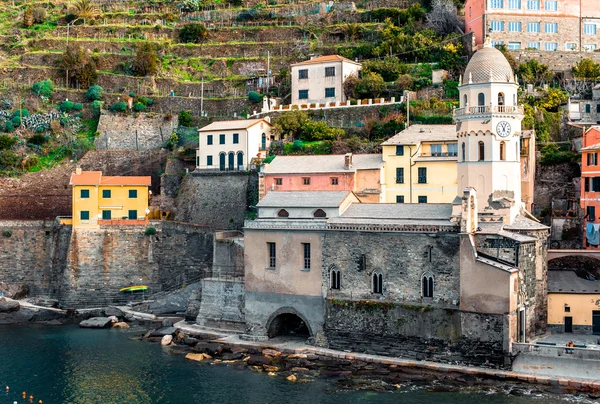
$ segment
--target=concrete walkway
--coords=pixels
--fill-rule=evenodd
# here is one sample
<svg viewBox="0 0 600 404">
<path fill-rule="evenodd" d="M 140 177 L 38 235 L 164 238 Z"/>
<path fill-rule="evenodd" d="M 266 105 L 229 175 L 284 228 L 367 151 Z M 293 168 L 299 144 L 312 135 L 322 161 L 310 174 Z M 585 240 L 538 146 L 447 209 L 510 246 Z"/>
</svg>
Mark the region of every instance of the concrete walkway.
<svg viewBox="0 0 600 404">
<path fill-rule="evenodd" d="M 320 347 L 308 346 L 297 340 L 292 341 L 273 339 L 266 342 L 256 342 L 240 340 L 238 335 L 234 335 L 207 330 L 197 325 L 190 325 L 183 321 L 173 325 L 184 332 L 212 337 L 215 342 L 225 343 L 246 348 L 272 348 L 287 354 L 313 354 L 336 359 L 347 360 L 353 360 L 409 368 L 416 368 L 445 373 L 460 373 L 494 379 L 518 381 L 548 385 L 558 385 L 580 390 L 600 392 L 600 381 L 594 381 L 582 379 L 535 375 L 526 373 L 457 365 L 452 365 L 434 362 L 422 361 L 374 355 L 355 353 L 349 353 Z"/>
</svg>

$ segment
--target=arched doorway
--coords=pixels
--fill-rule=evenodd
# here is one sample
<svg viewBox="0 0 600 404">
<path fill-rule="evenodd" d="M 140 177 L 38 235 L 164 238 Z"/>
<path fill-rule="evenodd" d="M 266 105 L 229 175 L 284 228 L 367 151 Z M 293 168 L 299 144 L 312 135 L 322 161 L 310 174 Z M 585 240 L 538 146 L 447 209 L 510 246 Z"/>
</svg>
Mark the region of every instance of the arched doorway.
<svg viewBox="0 0 600 404">
<path fill-rule="evenodd" d="M 237 155 L 237 167 L 235 167 L 239 170 L 244 170 L 244 169 L 243 152 L 238 152 Z"/>
<path fill-rule="evenodd" d="M 233 152 L 229 152 L 228 157 L 228 170 L 234 170 L 235 166 L 235 155 Z"/>
<path fill-rule="evenodd" d="M 224 171 L 226 167 L 226 157 L 225 153 L 220 153 L 219 158 L 219 169 L 222 171 Z"/>
<path fill-rule="evenodd" d="M 299 337 L 305 339 L 310 338 L 311 333 L 307 324 L 300 316 L 294 313 L 286 312 L 276 315 L 270 322 L 267 329 L 267 334 L 269 338 L 282 337 L 282 336 L 289 337 Z"/>
</svg>

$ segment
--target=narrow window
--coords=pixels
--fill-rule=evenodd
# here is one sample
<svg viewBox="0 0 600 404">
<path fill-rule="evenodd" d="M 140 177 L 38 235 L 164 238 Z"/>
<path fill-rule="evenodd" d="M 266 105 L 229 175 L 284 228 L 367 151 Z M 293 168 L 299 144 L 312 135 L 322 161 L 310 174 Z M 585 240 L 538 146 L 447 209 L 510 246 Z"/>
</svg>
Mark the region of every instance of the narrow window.
<svg viewBox="0 0 600 404">
<path fill-rule="evenodd" d="M 80 198 L 83 199 L 88 199 L 90 196 L 90 191 L 86 189 L 82 189 L 81 191 L 80 189 Z"/>
<path fill-rule="evenodd" d="M 299 90 L 298 97 L 301 100 L 307 100 L 308 98 L 308 90 Z"/>
<path fill-rule="evenodd" d="M 225 134 L 220 134 L 219 137 L 219 142 L 221 145 L 225 144 Z"/>
<path fill-rule="evenodd" d="M 325 70 L 325 77 L 334 77 L 335 75 L 335 67 L 326 67 Z"/>
<path fill-rule="evenodd" d="M 102 190 L 102 198 L 108 199 L 111 198 L 111 190 Z"/>
<path fill-rule="evenodd" d="M 396 148 L 396 153 L 394 153 L 398 156 L 403 156 L 404 154 L 404 145 L 397 145 Z"/>
<path fill-rule="evenodd" d="M 467 107 L 468 105 L 468 98 L 466 94 L 463 97 L 463 107 Z"/>
<path fill-rule="evenodd" d="M 434 287 L 434 283 L 433 276 L 429 274 L 424 274 L 422 278 L 422 296 L 425 297 L 429 298 L 433 297 Z"/>
<path fill-rule="evenodd" d="M 222 172 L 223 171 L 226 169 L 226 157 L 225 153 L 220 153 L 219 156 L 219 168 Z"/>
<path fill-rule="evenodd" d="M 400 184 L 404 183 L 404 169 L 403 167 L 399 167 L 397 168 L 396 169 L 396 183 Z"/>
<path fill-rule="evenodd" d="M 303 181 L 303 185 L 310 185 L 310 177 L 304 177 L 302 179 Z"/>
<path fill-rule="evenodd" d="M 427 168 L 425 167 L 422 167 L 418 168 L 418 182 L 419 184 L 423 184 L 427 183 Z"/>
<path fill-rule="evenodd" d="M 427 196 L 418 196 L 418 203 L 427 203 Z"/>
<path fill-rule="evenodd" d="M 207 161 L 206 159 L 207 165 L 208 166 L 212 166 L 213 164 L 213 156 L 207 156 Z"/>
<path fill-rule="evenodd" d="M 138 197 L 138 195 L 137 190 L 129 190 L 128 192 L 128 196 L 130 199 L 134 199 Z"/>
<path fill-rule="evenodd" d="M 396 198 L 396 203 L 404 203 L 404 195 L 397 195 Z"/>
<path fill-rule="evenodd" d="M 376 273 L 374 273 L 372 279 L 372 292 L 375 294 L 382 294 L 383 290 L 383 279 L 382 274 Z"/>
<path fill-rule="evenodd" d="M 234 133 L 233 136 L 233 144 L 239 144 L 239 135 L 238 133 Z"/>
<path fill-rule="evenodd" d="M 274 181 L 275 181 L 275 185 L 282 185 L 282 178 L 275 178 Z"/>
<path fill-rule="evenodd" d="M 335 88 L 325 88 L 325 96 L 326 98 L 330 98 L 335 97 Z"/>
<path fill-rule="evenodd" d="M 481 106 L 485 106 L 485 94 L 483 93 L 479 93 L 478 96 L 478 105 Z"/>
<path fill-rule="evenodd" d="M 588 206 L 586 210 L 586 214 L 588 217 L 588 221 L 593 222 L 595 221 L 595 206 Z"/>
<path fill-rule="evenodd" d="M 308 69 L 302 69 L 298 71 L 299 75 L 299 79 L 308 79 Z"/>
<path fill-rule="evenodd" d="M 583 178 L 584 182 L 584 188 L 585 192 L 589 192 L 590 190 L 590 178 L 586 177 Z"/>
<path fill-rule="evenodd" d="M 111 211 L 109 210 L 103 210 L 102 213 L 102 219 L 105 220 L 111 220 Z"/>
<path fill-rule="evenodd" d="M 136 220 L 138 216 L 137 211 L 138 210 L 128 210 L 128 219 L 131 220 Z"/>
<path fill-rule="evenodd" d="M 327 217 L 326 213 L 325 211 L 321 209 L 318 209 L 314 212 L 313 217 L 318 218 L 323 218 Z"/>
<path fill-rule="evenodd" d="M 212 145 L 213 143 L 213 135 L 207 135 L 207 145 Z"/>
<path fill-rule="evenodd" d="M 585 107 L 585 111 L 586 113 L 590 113 L 591 111 L 591 106 L 590 104 L 586 104 Z"/>
<path fill-rule="evenodd" d="M 505 97 L 504 93 L 500 92 L 498 95 L 498 104 L 499 106 L 503 106 L 505 102 Z"/>
<path fill-rule="evenodd" d="M 268 262 L 268 267 L 271 268 L 275 268 L 276 266 L 276 243 L 271 242 L 267 242 L 268 254 L 269 259 Z"/>
<path fill-rule="evenodd" d="M 311 267 L 311 247 L 310 243 L 302 243 L 303 249 L 303 254 L 304 258 L 303 269 L 310 269 Z"/>
<path fill-rule="evenodd" d="M 504 141 L 500 142 L 500 159 L 501 161 L 505 161 L 506 159 L 506 145 Z"/>
<path fill-rule="evenodd" d="M 428 246 L 427 249 L 427 256 L 428 262 L 432 263 L 432 252 L 433 248 L 432 246 Z"/>
<path fill-rule="evenodd" d="M 565 306 L 564 309 L 565 312 L 570 312 L 570 307 L 569 306 Z"/>
<path fill-rule="evenodd" d="M 90 211 L 81 211 L 80 214 L 80 220 L 89 220 L 90 215 L 89 212 Z"/>
<path fill-rule="evenodd" d="M 280 217 L 286 218 L 289 217 L 289 214 L 287 210 L 283 209 L 282 209 L 278 211 L 277 216 Z"/>
<path fill-rule="evenodd" d="M 339 270 L 332 270 L 330 273 L 330 288 L 333 289 L 338 290 L 340 289 L 341 279 L 341 275 Z"/>
<path fill-rule="evenodd" d="M 361 254 L 358 261 L 358 271 L 365 271 L 367 268 L 367 263 L 366 256 L 365 254 Z"/>
<path fill-rule="evenodd" d="M 462 161 L 466 161 L 466 147 L 465 142 L 462 142 L 461 148 L 462 160 Z"/>
<path fill-rule="evenodd" d="M 479 149 L 479 153 L 478 160 L 480 161 L 484 161 L 485 159 L 485 146 L 483 141 L 479 141 L 478 143 Z"/>
<path fill-rule="evenodd" d="M 228 157 L 228 169 L 230 170 L 234 170 L 235 162 L 235 155 L 233 152 L 229 152 Z"/>
<path fill-rule="evenodd" d="M 339 184 L 338 179 L 338 177 L 331 177 L 331 185 L 337 186 Z"/>
<path fill-rule="evenodd" d="M 591 179 L 592 183 L 592 187 L 591 191 L 594 192 L 600 192 L 600 177 L 594 177 Z"/>
</svg>

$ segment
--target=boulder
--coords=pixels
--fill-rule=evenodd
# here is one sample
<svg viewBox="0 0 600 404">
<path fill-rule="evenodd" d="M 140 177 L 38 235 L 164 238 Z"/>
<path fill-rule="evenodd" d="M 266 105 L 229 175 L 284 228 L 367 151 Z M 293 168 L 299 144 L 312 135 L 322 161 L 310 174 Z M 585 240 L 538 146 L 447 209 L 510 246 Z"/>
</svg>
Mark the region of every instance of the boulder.
<svg viewBox="0 0 600 404">
<path fill-rule="evenodd" d="M 199 344 L 200 340 L 196 338 L 188 336 L 184 336 L 182 340 L 182 343 L 189 346 L 195 346 L 198 342 Z"/>
<path fill-rule="evenodd" d="M 130 328 L 129 324 L 128 324 L 125 322 L 117 322 L 112 325 L 112 328 L 126 329 Z"/>
<path fill-rule="evenodd" d="M 297 377 L 293 374 L 291 375 L 287 377 L 286 376 L 286 380 L 293 382 L 295 382 L 297 379 Z"/>
<path fill-rule="evenodd" d="M 112 324 L 113 323 L 117 323 L 119 321 L 117 317 L 115 316 L 108 316 L 108 317 Z"/>
<path fill-rule="evenodd" d="M 273 349 L 265 349 L 263 350 L 262 351 L 262 355 L 265 356 L 277 357 L 281 355 L 281 352 L 277 351 Z"/>
<path fill-rule="evenodd" d="M 203 342 L 199 342 L 194 346 L 193 350 L 194 352 L 205 353 L 212 355 L 219 355 L 223 353 L 224 348 L 222 344 L 214 343 Z"/>
<path fill-rule="evenodd" d="M 173 336 L 171 335 L 166 335 L 162 337 L 161 344 L 163 346 L 167 346 L 172 343 L 173 339 Z"/>
<path fill-rule="evenodd" d="M 155 301 L 150 303 L 148 307 L 148 312 L 159 315 L 162 314 L 185 313 L 188 307 L 188 304 L 190 297 L 194 291 L 198 291 L 201 287 L 199 283 L 194 283 L 182 289 L 171 293 L 163 298 L 158 299 Z"/>
<path fill-rule="evenodd" d="M 93 317 L 91 318 L 80 322 L 79 326 L 83 328 L 104 328 L 111 324 L 111 320 L 107 317 Z"/>
<path fill-rule="evenodd" d="M 113 316 L 121 318 L 123 317 L 123 312 L 119 309 L 118 308 L 113 306 L 108 306 L 104 311 L 106 316 L 109 316 L 107 317 Z"/>
<path fill-rule="evenodd" d="M 20 309 L 20 305 L 18 301 L 9 299 L 3 297 L 1 298 L 0 299 L 0 313 L 9 313 L 17 311 Z"/>
<path fill-rule="evenodd" d="M 174 324 L 172 319 L 163 319 L 162 322 L 162 327 L 172 327 L 173 325 Z"/>
<path fill-rule="evenodd" d="M 184 357 L 187 359 L 197 361 L 202 361 L 206 359 L 211 359 L 211 356 L 206 354 L 200 353 L 189 353 Z"/>
<path fill-rule="evenodd" d="M 174 327 L 163 327 L 154 331 L 149 335 L 152 337 L 162 337 L 166 335 L 172 335 L 178 330 Z"/>
<path fill-rule="evenodd" d="M 257 366 L 270 365 L 271 363 L 271 359 L 264 356 L 255 355 L 251 355 L 253 356 L 250 356 L 247 362 L 249 366 Z"/>
<path fill-rule="evenodd" d="M 279 367 L 270 365 L 263 365 L 263 368 L 268 372 L 277 372 L 279 371 Z"/>
<path fill-rule="evenodd" d="M 234 352 L 236 353 L 229 353 L 223 354 L 222 358 L 223 358 L 224 361 L 233 361 L 242 359 L 244 355 L 243 354 L 239 352 Z"/>
</svg>

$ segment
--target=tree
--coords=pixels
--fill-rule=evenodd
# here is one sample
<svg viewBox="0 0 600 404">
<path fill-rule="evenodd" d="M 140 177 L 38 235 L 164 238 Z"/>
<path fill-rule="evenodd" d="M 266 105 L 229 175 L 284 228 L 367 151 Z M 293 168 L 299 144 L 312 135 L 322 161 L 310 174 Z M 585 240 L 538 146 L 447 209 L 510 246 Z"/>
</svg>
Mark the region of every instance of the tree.
<svg viewBox="0 0 600 404">
<path fill-rule="evenodd" d="M 14 145 L 15 145 L 17 141 L 14 137 L 4 134 L 0 134 L 0 150 L 10 149 Z"/>
<path fill-rule="evenodd" d="M 385 87 L 385 82 L 380 74 L 372 72 L 365 72 L 360 79 L 353 75 L 351 75 L 345 80 L 343 85 L 345 94 L 351 98 L 376 98 L 380 96 Z"/>
<path fill-rule="evenodd" d="M 366 72 L 372 72 L 380 74 L 386 82 L 390 82 L 394 81 L 402 74 L 407 72 L 406 66 L 402 63 L 395 57 L 387 57 L 383 59 L 377 59 L 373 60 L 365 61 L 362 66 L 362 70 L 363 74 Z"/>
<path fill-rule="evenodd" d="M 31 7 L 28 7 L 25 11 L 23 15 L 23 25 L 27 28 L 31 27 L 34 23 L 33 11 Z"/>
<path fill-rule="evenodd" d="M 190 127 L 194 126 L 193 125 L 193 118 L 191 112 L 187 110 L 181 110 L 179 114 L 179 126 Z"/>
<path fill-rule="evenodd" d="M 34 23 L 39 24 L 44 23 L 46 19 L 46 11 L 44 8 L 40 7 L 35 7 L 37 8 L 33 9 L 32 15 L 34 22 Z"/>
<path fill-rule="evenodd" d="M 95 62 L 91 59 L 86 51 L 77 44 L 71 44 L 63 55 L 62 59 L 58 63 L 59 67 L 66 71 L 68 75 L 69 81 L 74 80 L 82 87 L 88 87 L 96 82 L 98 75 Z"/>
<path fill-rule="evenodd" d="M 111 111 L 116 112 L 125 112 L 127 108 L 127 103 L 121 101 L 114 104 L 110 107 Z"/>
<path fill-rule="evenodd" d="M 200 43 L 204 41 L 208 36 L 208 31 L 206 27 L 202 24 L 196 23 L 187 24 L 180 29 L 178 34 L 180 42 L 185 43 Z"/>
<path fill-rule="evenodd" d="M 335 140 L 333 139 L 344 137 L 346 134 L 343 129 L 335 128 L 330 128 L 327 123 L 322 121 L 318 122 L 308 119 L 302 126 L 301 140 L 306 141 L 316 141 Z"/>
<path fill-rule="evenodd" d="M 587 80 L 596 80 L 600 79 L 600 64 L 595 62 L 590 58 L 584 58 L 578 63 L 573 67 L 573 73 L 577 78 Z"/>
<path fill-rule="evenodd" d="M 44 97 L 49 98 L 53 91 L 54 90 L 52 81 L 50 80 L 45 80 L 38 82 L 34 83 L 32 87 L 32 91 L 37 95 Z"/>
<path fill-rule="evenodd" d="M 250 91 L 248 94 L 248 100 L 253 103 L 258 103 L 262 101 L 262 97 L 261 94 L 255 91 Z"/>
<path fill-rule="evenodd" d="M 350 40 L 354 40 L 358 38 L 362 32 L 363 28 L 359 23 L 351 22 L 343 25 L 342 28 L 346 39 Z"/>
<path fill-rule="evenodd" d="M 463 30 L 461 29 L 462 23 L 458 17 L 456 4 L 449 0 L 434 0 L 432 4 L 432 9 L 426 16 L 426 26 L 441 35 L 445 35 L 453 33 L 457 33 L 464 34 Z"/>
<path fill-rule="evenodd" d="M 524 63 L 520 63 L 518 71 L 520 76 L 524 83 L 528 84 L 532 84 L 536 87 L 548 82 L 553 78 L 553 73 L 549 69 L 548 65 L 540 63 L 535 59 L 532 59 Z"/>
<path fill-rule="evenodd" d="M 13 151 L 9 150 L 1 150 L 0 153 L 0 168 L 4 169 L 8 169 L 12 168 L 16 165 L 18 161 L 18 157 Z"/>
<path fill-rule="evenodd" d="M 155 47 L 152 43 L 148 42 L 144 42 L 137 47 L 136 54 L 133 63 L 133 73 L 138 76 L 151 76 L 155 75 L 158 71 L 159 66 L 157 52 Z"/>
<path fill-rule="evenodd" d="M 298 138 L 302 130 L 303 125 L 310 120 L 307 111 L 295 110 L 293 111 L 285 112 L 273 120 L 273 132 L 283 137 L 294 139 Z"/>
<path fill-rule="evenodd" d="M 87 99 L 91 101 L 100 100 L 102 97 L 103 88 L 99 85 L 95 85 L 90 87 L 89 88 L 85 95 Z"/>
<path fill-rule="evenodd" d="M 84 24 L 88 20 L 93 20 L 102 16 L 102 12 L 101 11 L 96 4 L 95 4 L 90 0 L 77 0 L 73 7 L 72 14 L 76 15 L 78 19 L 79 18 L 84 20 Z"/>
</svg>

